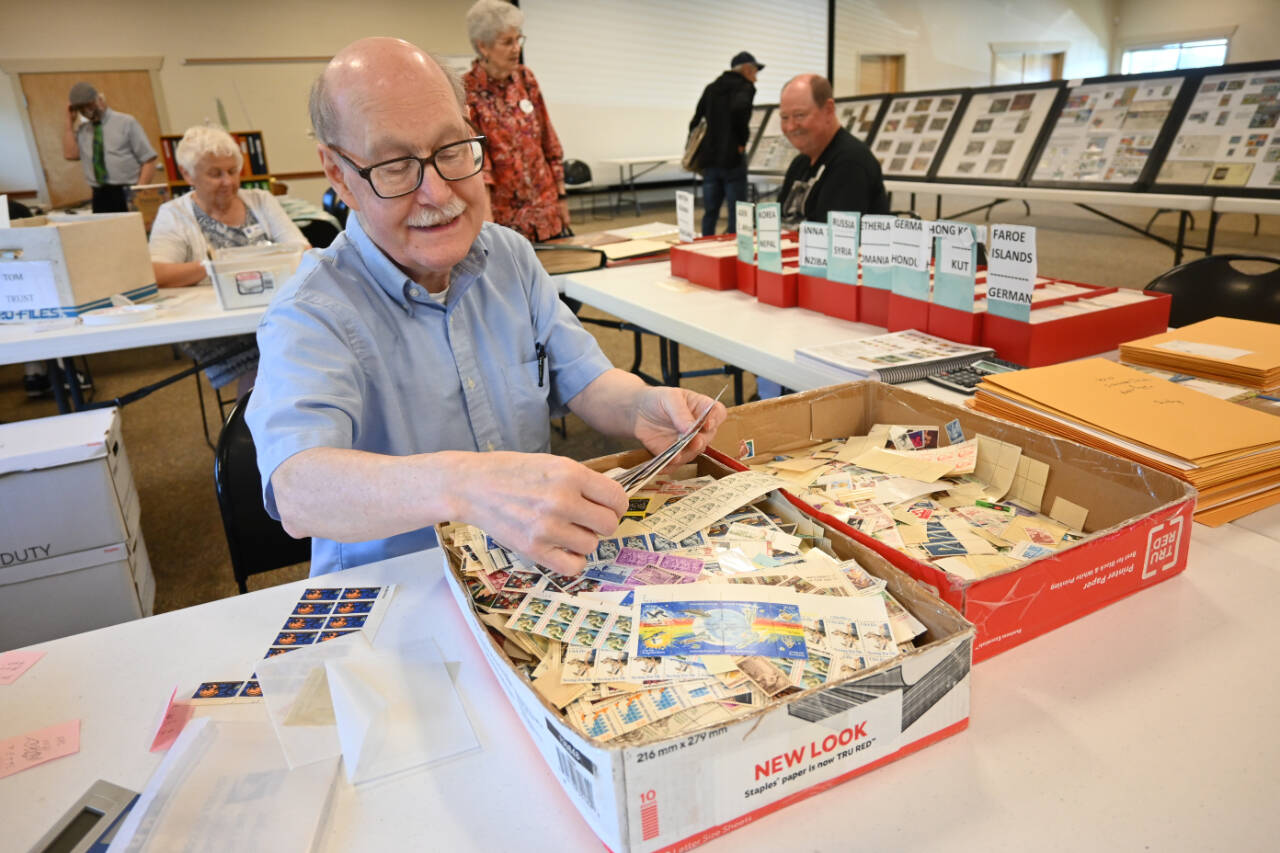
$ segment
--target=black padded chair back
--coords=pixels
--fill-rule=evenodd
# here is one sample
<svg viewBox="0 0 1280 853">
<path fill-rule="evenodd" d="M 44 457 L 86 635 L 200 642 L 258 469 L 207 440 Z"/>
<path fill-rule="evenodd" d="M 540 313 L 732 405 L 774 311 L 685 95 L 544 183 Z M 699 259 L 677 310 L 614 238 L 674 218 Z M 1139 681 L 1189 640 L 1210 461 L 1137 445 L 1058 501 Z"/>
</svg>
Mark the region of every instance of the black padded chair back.
<svg viewBox="0 0 1280 853">
<path fill-rule="evenodd" d="M 563 162 L 565 185 L 570 186 L 592 183 L 592 174 L 589 166 L 586 162 L 575 159 L 570 159 Z"/>
<path fill-rule="evenodd" d="M 236 582 L 241 593 L 247 592 L 246 580 L 250 575 L 310 561 L 311 539 L 295 539 L 287 534 L 280 523 L 268 515 L 263 504 L 261 482 L 253 439 L 244 417 L 251 392 L 245 394 L 236 404 L 227 419 L 217 442 L 214 477 L 216 492 Z"/>
<path fill-rule="evenodd" d="M 1176 267 L 1156 278 L 1146 286 L 1146 290 L 1168 293 L 1172 296 L 1170 327 L 1180 327 L 1216 316 L 1280 323 L 1280 259 L 1263 256 L 1233 255 L 1211 255 Z M 1233 262 L 1260 262 L 1271 266 L 1270 270 L 1252 274 L 1241 271 Z"/>
<path fill-rule="evenodd" d="M 330 187 L 324 193 L 322 197 L 322 206 L 324 210 L 339 220 L 345 226 L 346 221 L 349 210 L 346 204 L 337 195 L 334 189 Z"/>
<path fill-rule="evenodd" d="M 327 248 L 336 238 L 340 232 L 330 221 L 322 219 L 316 219 L 299 228 L 308 242 L 315 248 L 320 249 Z"/>
</svg>

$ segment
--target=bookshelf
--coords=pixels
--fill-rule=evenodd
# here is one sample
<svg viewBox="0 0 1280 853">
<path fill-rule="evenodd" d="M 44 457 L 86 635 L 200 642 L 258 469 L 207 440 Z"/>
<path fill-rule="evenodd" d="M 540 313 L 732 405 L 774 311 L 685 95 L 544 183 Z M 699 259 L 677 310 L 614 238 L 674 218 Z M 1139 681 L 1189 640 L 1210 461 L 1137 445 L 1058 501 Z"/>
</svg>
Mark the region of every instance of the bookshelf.
<svg viewBox="0 0 1280 853">
<path fill-rule="evenodd" d="M 243 162 L 240 184 L 242 188 L 251 188 L 269 190 L 271 178 L 261 131 L 231 131 L 232 136 L 240 146 Z M 182 134 L 162 134 L 161 139 L 161 155 L 164 165 L 166 181 L 174 198 L 191 191 L 191 186 L 184 179 L 177 165 L 176 150 Z"/>
</svg>

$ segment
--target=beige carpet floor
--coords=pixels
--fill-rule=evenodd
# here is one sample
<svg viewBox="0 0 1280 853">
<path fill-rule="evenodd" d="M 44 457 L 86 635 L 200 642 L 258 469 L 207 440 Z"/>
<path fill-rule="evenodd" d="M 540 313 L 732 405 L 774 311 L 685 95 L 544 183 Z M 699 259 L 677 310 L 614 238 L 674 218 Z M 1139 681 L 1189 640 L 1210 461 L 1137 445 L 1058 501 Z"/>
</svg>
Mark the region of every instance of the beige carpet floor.
<svg viewBox="0 0 1280 853">
<path fill-rule="evenodd" d="M 156 612 L 163 612 L 236 594 L 214 492 L 212 451 L 205 445 L 196 398 L 196 379 L 186 379 L 122 409 L 124 438 L 141 498 L 142 529 L 157 581 Z M 1033 224 L 1038 227 L 1039 268 L 1044 274 L 1098 284 L 1138 288 L 1174 264 L 1170 249 L 1067 205 L 1033 203 L 1030 218 L 1017 203 L 997 207 L 992 221 Z M 90 357 L 97 399 L 109 399 L 160 379 L 190 364 L 175 360 L 171 347 L 151 347 Z M 1230 215 L 1220 222 L 1217 251 L 1280 256 L 1280 219 L 1264 219 L 1257 237 L 1252 216 Z M 0 421 L 47 417 L 57 413 L 51 398 L 28 400 L 22 388 L 22 365 L 0 366 Z M 553 435 L 554 451 L 583 460 L 629 446 L 594 434 L 581 420 L 569 417 L 567 440 Z M 674 221 L 673 204 L 647 208 L 642 216 L 614 217 L 579 215 L 576 230 L 583 232 L 658 220 Z M 625 367 L 631 363 L 632 335 L 588 325 L 614 364 Z M 250 578 L 251 589 L 305 577 L 307 565 L 301 565 Z M 719 366 L 706 356 L 684 348 L 681 366 L 687 370 Z M 727 380 L 723 377 L 702 377 L 686 384 L 706 393 L 715 393 Z M 1117 208 L 1110 211 L 1142 227 L 1153 211 Z M 646 340 L 643 369 L 657 376 L 657 348 L 652 338 Z M 1167 213 L 1157 220 L 1154 232 L 1172 238 L 1177 217 Z M 1202 244 L 1207 221 L 1202 214 L 1189 240 Z M 934 209 L 932 196 L 921 196 L 918 210 L 931 217 Z M 967 206 L 953 201 L 944 205 L 944 214 Z M 587 306 L 582 316 L 609 317 Z M 754 393 L 754 377 L 748 377 L 745 394 Z M 897 198 L 895 208 L 906 206 L 905 196 Z M 206 403 L 211 392 L 205 383 Z"/>
</svg>

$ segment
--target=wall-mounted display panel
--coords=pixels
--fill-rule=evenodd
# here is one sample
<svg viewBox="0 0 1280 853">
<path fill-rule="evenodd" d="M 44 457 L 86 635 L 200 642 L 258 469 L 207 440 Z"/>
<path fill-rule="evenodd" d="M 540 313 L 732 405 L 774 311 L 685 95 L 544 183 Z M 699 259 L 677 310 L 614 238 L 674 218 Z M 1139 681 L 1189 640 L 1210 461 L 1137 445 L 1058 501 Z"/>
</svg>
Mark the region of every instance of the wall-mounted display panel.
<svg viewBox="0 0 1280 853">
<path fill-rule="evenodd" d="M 956 123 L 956 127 L 935 176 L 935 180 L 989 183 L 1014 184 L 1022 179 L 1063 88 L 1061 81 L 1035 86 L 1030 85 L 973 90 Z"/>
<path fill-rule="evenodd" d="M 771 105 L 754 105 L 748 125 L 749 129 L 747 152 L 747 160 L 749 164 L 759 144 L 762 132 L 770 112 L 774 107 Z"/>
<path fill-rule="evenodd" d="M 967 89 L 892 94 L 887 110 L 881 120 L 871 148 L 880 164 L 885 178 L 923 180 L 928 179 L 959 116 Z"/>
<path fill-rule="evenodd" d="M 839 123 L 851 134 L 867 144 L 871 144 L 877 129 L 877 121 L 889 100 L 889 95 L 875 95 L 871 96 L 835 98 L 836 117 Z"/>
<path fill-rule="evenodd" d="M 798 152 L 782 133 L 782 122 L 781 115 L 776 105 L 769 105 L 769 113 L 765 117 L 759 140 L 751 153 L 751 159 L 747 161 L 747 170 L 758 174 L 771 175 L 785 175 L 788 167 Z"/>
<path fill-rule="evenodd" d="M 1154 182 L 1153 188 L 1163 191 L 1211 192 L 1220 195 L 1280 195 L 1280 62 L 1267 62 L 1238 68 L 1224 67 L 1221 73 L 1207 73 L 1200 79 Z"/>
<path fill-rule="evenodd" d="M 1061 108 L 1043 145 L 1029 180 L 1030 185 L 1123 190 L 1132 190 L 1150 181 L 1159 154 L 1172 131 L 1170 126 L 1188 75 L 1184 71 L 1164 74 L 1117 76 L 1087 80 L 1069 86 Z"/>
</svg>

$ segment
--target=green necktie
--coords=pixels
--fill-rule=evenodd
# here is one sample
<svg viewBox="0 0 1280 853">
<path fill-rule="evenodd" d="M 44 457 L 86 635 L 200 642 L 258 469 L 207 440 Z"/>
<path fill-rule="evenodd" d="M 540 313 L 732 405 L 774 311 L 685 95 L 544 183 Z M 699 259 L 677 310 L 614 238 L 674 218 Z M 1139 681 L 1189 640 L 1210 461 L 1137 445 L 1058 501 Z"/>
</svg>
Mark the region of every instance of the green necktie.
<svg viewBox="0 0 1280 853">
<path fill-rule="evenodd" d="M 94 136 L 93 149 L 93 163 L 95 179 L 99 185 L 107 184 L 108 176 L 105 158 L 102 124 L 98 122 L 93 125 Z"/>
</svg>

